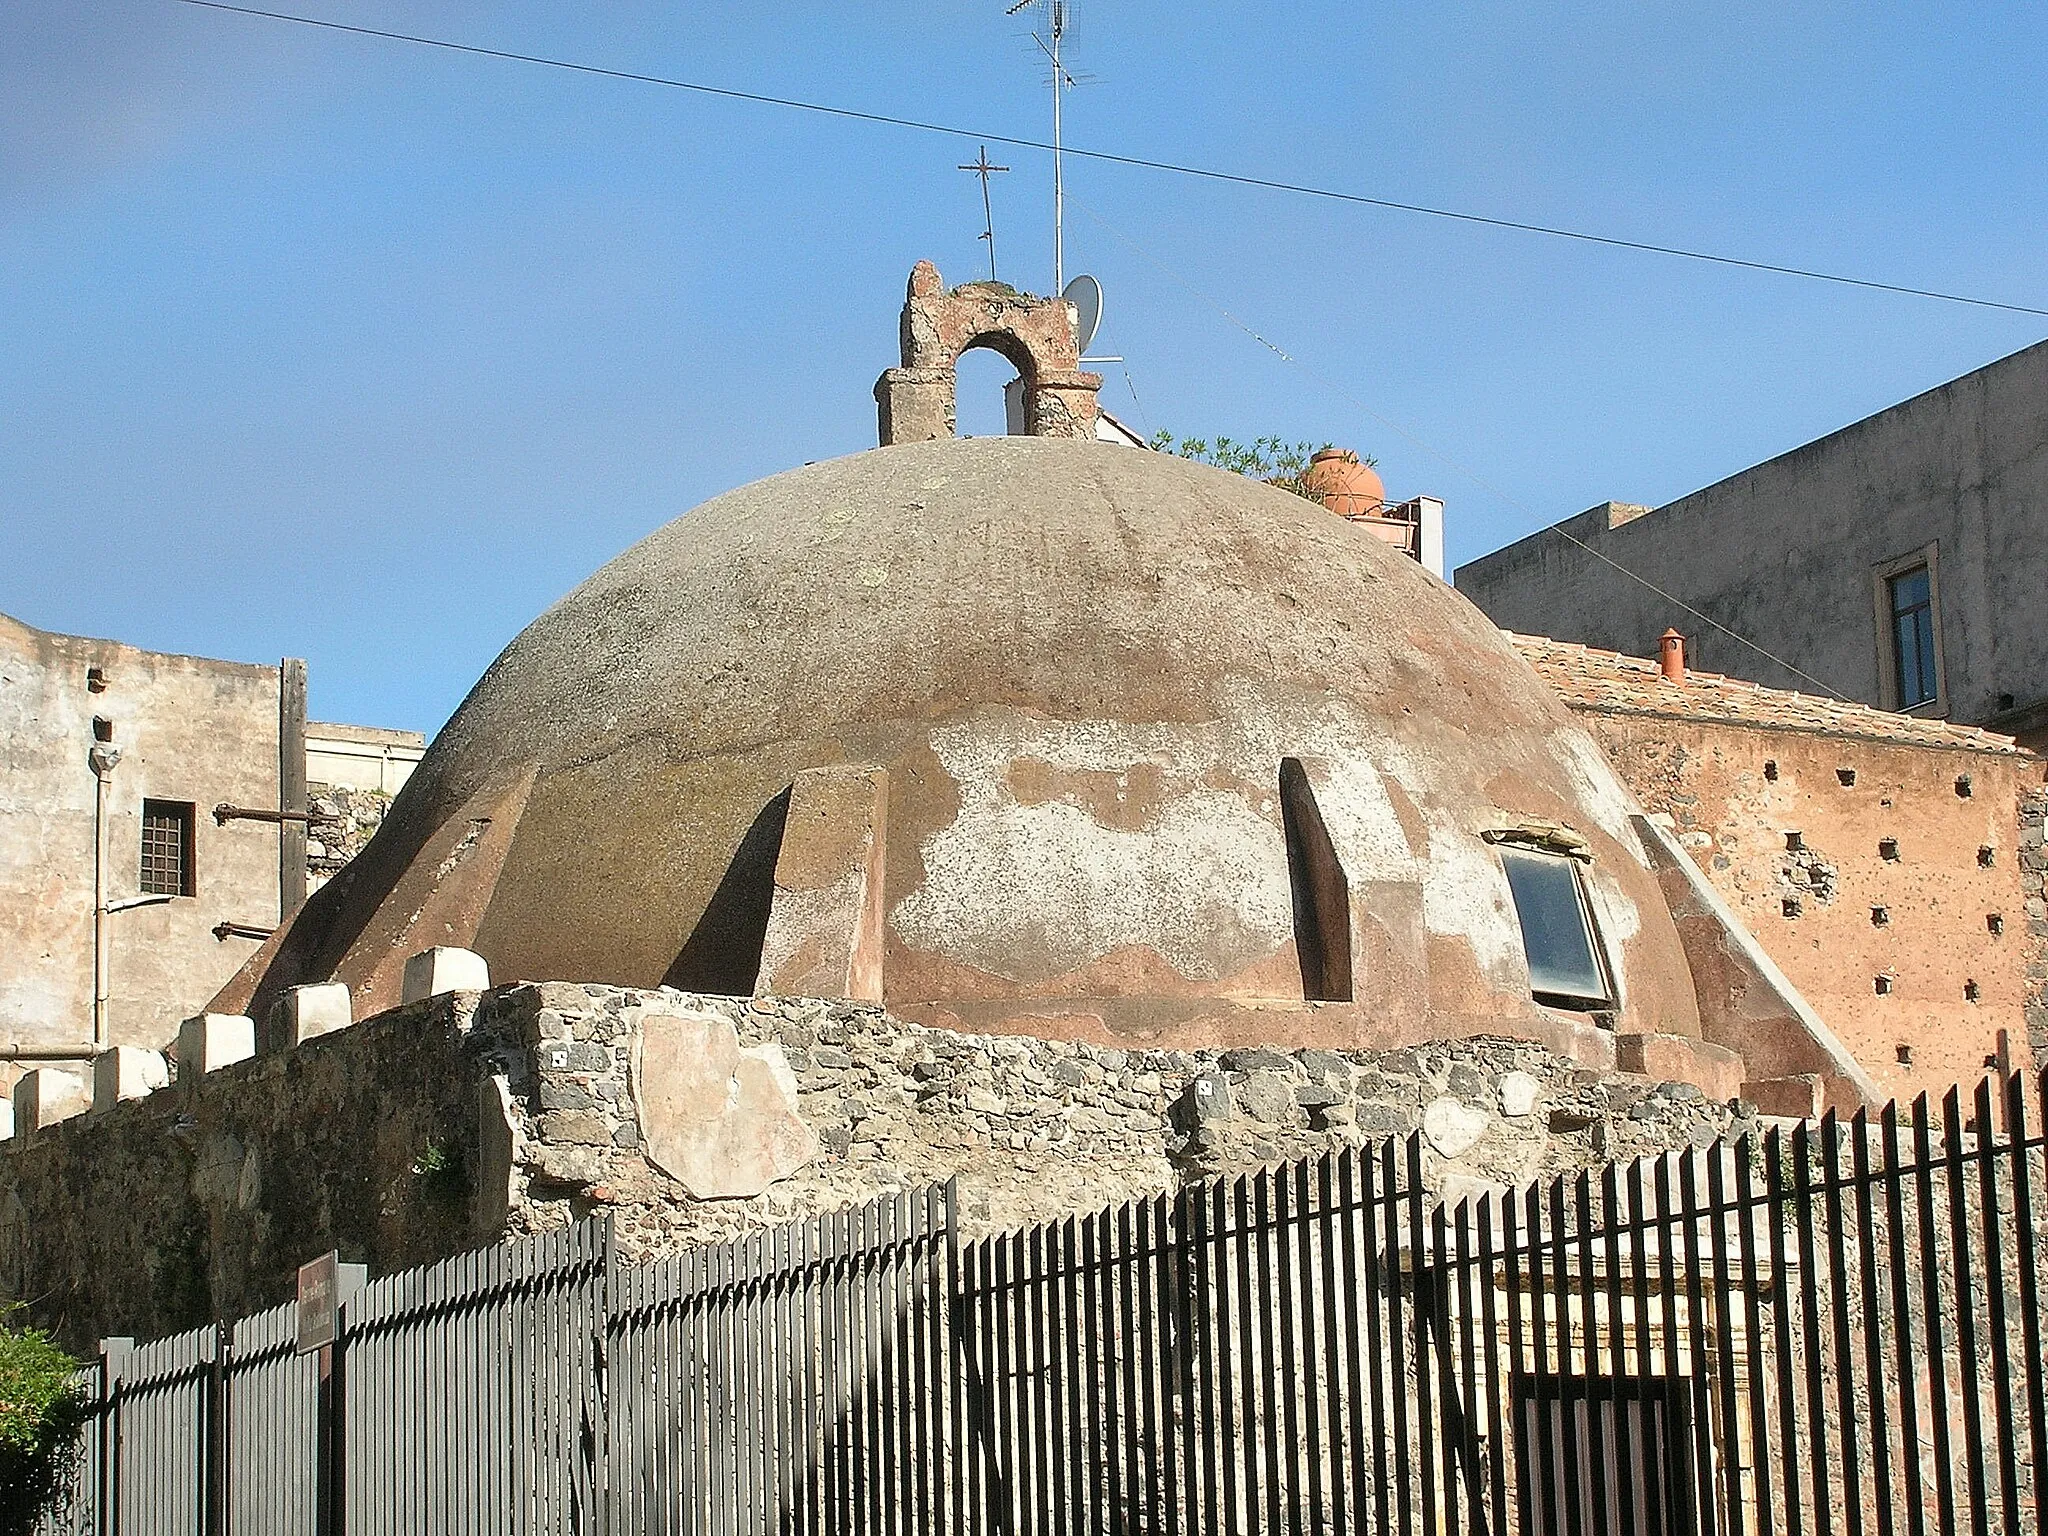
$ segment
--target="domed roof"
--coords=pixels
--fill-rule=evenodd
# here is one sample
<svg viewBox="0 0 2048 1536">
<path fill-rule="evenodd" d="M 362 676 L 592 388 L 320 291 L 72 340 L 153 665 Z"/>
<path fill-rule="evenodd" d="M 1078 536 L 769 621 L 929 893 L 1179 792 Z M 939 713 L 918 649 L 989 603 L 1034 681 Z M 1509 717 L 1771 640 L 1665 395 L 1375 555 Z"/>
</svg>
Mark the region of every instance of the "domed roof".
<svg viewBox="0 0 2048 1536">
<path fill-rule="evenodd" d="M 1480 611 L 1412 561 L 1308 500 L 1169 455 L 1072 441 L 1001 437 L 902 444 L 788 472 L 717 497 L 634 545 L 535 621 L 505 649 L 435 741 L 368 850 L 311 901 L 261 964 L 253 1012 L 285 985 L 339 975 L 367 1007 L 394 1002 L 404 955 L 438 942 L 478 948 L 498 977 L 868 996 L 927 1023 L 1123 1039 L 1372 1043 L 1478 1029 L 1564 1040 L 1584 1021 L 1537 1004 L 1501 860 L 1485 835 L 1529 822 L 1564 825 L 1584 841 L 1583 881 L 1627 1028 L 1697 1035 L 1697 1012 L 1675 929 L 1627 820 L 1632 805 L 1592 741 Z"/>
</svg>

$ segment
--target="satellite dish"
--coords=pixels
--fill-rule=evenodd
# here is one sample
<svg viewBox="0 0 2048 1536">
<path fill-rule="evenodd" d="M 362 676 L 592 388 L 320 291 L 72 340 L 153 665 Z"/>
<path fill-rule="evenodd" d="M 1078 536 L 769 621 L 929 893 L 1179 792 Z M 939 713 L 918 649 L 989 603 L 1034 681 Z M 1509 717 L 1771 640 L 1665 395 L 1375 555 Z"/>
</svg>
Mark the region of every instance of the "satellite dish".
<svg viewBox="0 0 2048 1536">
<path fill-rule="evenodd" d="M 1061 296 L 1067 302 L 1074 305 L 1077 315 L 1077 351 L 1085 354 L 1098 331 L 1103 307 L 1103 294 L 1099 282 L 1090 275 L 1082 274 L 1068 283 Z"/>
</svg>

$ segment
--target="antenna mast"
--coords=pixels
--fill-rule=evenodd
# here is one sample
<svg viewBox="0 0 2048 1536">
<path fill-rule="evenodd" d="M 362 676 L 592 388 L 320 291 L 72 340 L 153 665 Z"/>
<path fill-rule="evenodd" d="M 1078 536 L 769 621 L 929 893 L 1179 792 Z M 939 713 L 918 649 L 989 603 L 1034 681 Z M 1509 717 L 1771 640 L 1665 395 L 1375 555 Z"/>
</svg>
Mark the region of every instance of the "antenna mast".
<svg viewBox="0 0 2048 1536">
<path fill-rule="evenodd" d="M 1063 250 L 1062 99 L 1067 83 L 1061 60 L 1061 49 L 1066 19 L 1066 0 L 1049 0 L 1051 46 L 1049 50 L 1052 64 L 1053 80 L 1054 259 L 1055 263 L 1054 292 L 1059 294 L 1064 288 Z"/>
<path fill-rule="evenodd" d="M 1077 83 L 1065 69 L 1062 60 L 1063 39 L 1068 23 L 1068 0 L 1037 0 L 1046 7 L 1048 38 L 1033 31 L 1033 40 L 1050 60 L 1052 71 L 1053 111 L 1054 251 L 1054 293 L 1064 291 L 1063 218 L 1063 94 Z M 1035 0 L 1016 0 L 1005 14 L 1014 14 Z"/>
</svg>

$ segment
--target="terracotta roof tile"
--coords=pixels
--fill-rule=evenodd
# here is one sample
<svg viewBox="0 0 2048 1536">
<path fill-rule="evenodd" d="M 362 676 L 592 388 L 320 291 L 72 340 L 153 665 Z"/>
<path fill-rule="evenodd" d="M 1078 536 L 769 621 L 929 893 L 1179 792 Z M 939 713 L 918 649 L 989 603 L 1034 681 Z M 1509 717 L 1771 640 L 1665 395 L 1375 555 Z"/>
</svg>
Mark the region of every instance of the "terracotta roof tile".
<svg viewBox="0 0 2048 1536">
<path fill-rule="evenodd" d="M 1546 638 L 1505 632 L 1516 648 L 1563 696 L 1569 706 L 1593 711 L 1648 715 L 1847 736 L 1879 741 L 2013 754 L 2022 750 L 2012 738 L 1969 726 L 1889 712 L 1865 705 L 1768 687 L 1714 673 L 1689 671 L 1682 686 L 1665 680 L 1656 661 Z"/>
</svg>

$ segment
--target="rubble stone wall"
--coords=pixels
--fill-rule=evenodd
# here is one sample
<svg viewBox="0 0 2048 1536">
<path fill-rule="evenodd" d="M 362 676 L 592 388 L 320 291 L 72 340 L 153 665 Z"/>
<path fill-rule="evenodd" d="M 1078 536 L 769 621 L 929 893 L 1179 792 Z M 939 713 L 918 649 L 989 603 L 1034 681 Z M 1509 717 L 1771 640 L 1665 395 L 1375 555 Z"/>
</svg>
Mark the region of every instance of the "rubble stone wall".
<svg viewBox="0 0 2048 1536">
<path fill-rule="evenodd" d="M 1422 1131 L 1426 1182 L 1448 1194 L 1710 1139 L 1742 1122 L 1689 1085 L 1593 1074 L 1532 1044 L 1483 1038 L 1378 1052 L 1133 1050 L 926 1029 L 857 1003 L 708 997 L 548 982 L 441 996 L 0 1145 L 0 1286 L 78 1347 L 115 1332 L 150 1337 L 285 1300 L 299 1264 L 331 1247 L 383 1274 L 504 1237 L 608 1210 L 626 1256 L 644 1258 L 903 1188 L 958 1178 L 965 1236 L 1010 1228 L 1169 1189 L 1185 1180 Z M 687 1094 L 661 1090 L 656 1045 L 678 1032 L 705 1044 L 686 1063 L 725 1062 Z M 741 1194 L 703 1199 L 684 1181 L 708 1170 Z"/>
<path fill-rule="evenodd" d="M 382 789 L 312 783 L 308 785 L 309 820 L 307 854 L 309 889 L 319 889 L 364 848 L 382 822 L 393 796 Z"/>
<path fill-rule="evenodd" d="M 2048 823 L 2048 789 L 2035 788 L 2020 800 L 2018 837 L 2026 946 L 2024 1013 L 2037 1062 L 2048 1062 L 2048 846 L 2044 846 L 2044 823 Z"/>
</svg>

